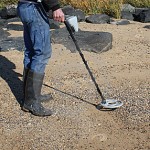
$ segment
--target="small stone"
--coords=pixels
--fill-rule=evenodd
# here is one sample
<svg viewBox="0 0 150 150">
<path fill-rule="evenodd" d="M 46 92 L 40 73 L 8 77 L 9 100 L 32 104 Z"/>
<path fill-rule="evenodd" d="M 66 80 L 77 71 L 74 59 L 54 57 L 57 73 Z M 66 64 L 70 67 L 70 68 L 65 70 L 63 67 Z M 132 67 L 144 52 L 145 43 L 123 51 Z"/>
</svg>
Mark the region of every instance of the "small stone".
<svg viewBox="0 0 150 150">
<path fill-rule="evenodd" d="M 105 134 L 99 134 L 92 136 L 92 138 L 91 139 L 95 141 L 95 140 L 98 141 L 103 142 L 107 140 L 107 135 Z"/>
</svg>

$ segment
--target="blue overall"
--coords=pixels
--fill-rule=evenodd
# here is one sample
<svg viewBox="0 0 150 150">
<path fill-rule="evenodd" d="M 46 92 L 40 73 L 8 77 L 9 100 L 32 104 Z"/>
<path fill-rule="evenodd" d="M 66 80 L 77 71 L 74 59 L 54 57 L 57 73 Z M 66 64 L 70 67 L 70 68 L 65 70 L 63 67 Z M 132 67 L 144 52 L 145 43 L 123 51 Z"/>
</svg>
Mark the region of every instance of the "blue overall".
<svg viewBox="0 0 150 150">
<path fill-rule="evenodd" d="M 49 23 L 48 19 L 39 3 L 37 4 L 22 2 L 20 2 L 19 1 L 17 11 L 18 9 L 18 14 L 23 24 L 24 30 L 24 41 L 25 45 L 24 58 L 24 67 L 29 69 L 34 72 L 40 73 L 44 73 L 46 65 L 47 65 L 48 61 L 51 56 L 51 52 L 52 52 L 51 48 L 50 37 L 50 30 Z"/>
</svg>

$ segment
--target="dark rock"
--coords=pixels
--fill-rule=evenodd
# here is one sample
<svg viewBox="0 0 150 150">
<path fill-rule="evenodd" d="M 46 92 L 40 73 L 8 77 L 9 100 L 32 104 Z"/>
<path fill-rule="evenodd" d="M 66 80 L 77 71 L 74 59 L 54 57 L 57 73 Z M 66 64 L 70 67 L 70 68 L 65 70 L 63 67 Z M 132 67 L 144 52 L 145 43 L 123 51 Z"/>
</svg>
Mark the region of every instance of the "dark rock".
<svg viewBox="0 0 150 150">
<path fill-rule="evenodd" d="M 133 14 L 138 15 L 141 13 L 141 12 L 149 10 L 150 8 L 135 8 L 135 13 Z"/>
<path fill-rule="evenodd" d="M 6 19 L 14 17 L 18 16 L 17 15 L 17 6 L 15 5 L 9 5 L 6 7 L 0 8 L 0 16 L 2 19 Z"/>
<path fill-rule="evenodd" d="M 7 19 L 8 24 L 9 23 L 12 22 L 21 22 L 20 18 L 18 17 L 13 17 L 15 18 L 11 18 Z"/>
<path fill-rule="evenodd" d="M 85 14 L 82 10 L 78 9 L 76 9 L 75 12 L 75 16 L 77 16 L 78 22 L 82 22 L 85 21 Z"/>
<path fill-rule="evenodd" d="M 149 29 L 150 29 L 150 25 L 146 25 L 146 26 L 143 27 Z"/>
<path fill-rule="evenodd" d="M 0 36 L 1 34 L 0 39 L 0 51 L 4 51 L 15 50 L 13 49 L 21 51 L 25 48 L 24 47 L 23 37 L 19 37 L 15 38 L 11 37 L 7 37 L 11 34 L 7 32 L 8 31 L 1 28 L 0 29 Z"/>
<path fill-rule="evenodd" d="M 5 8 L 7 8 L 7 18 L 10 18 L 18 16 L 17 15 L 17 5 L 9 5 Z"/>
<path fill-rule="evenodd" d="M 146 23 L 150 22 L 150 9 L 146 10 L 144 10 L 138 14 L 134 14 L 133 17 L 134 15 L 134 21 L 138 21 L 141 22 Z"/>
<path fill-rule="evenodd" d="M 121 9 L 121 13 L 122 11 L 125 12 L 135 13 L 135 7 L 131 6 L 133 5 L 127 4 L 123 4 Z"/>
<path fill-rule="evenodd" d="M 127 20 L 125 19 L 121 19 L 123 20 L 115 21 L 110 22 L 110 24 L 119 25 L 127 25 L 131 23 Z"/>
<path fill-rule="evenodd" d="M 0 40 L 7 38 L 10 34 L 11 33 L 9 33 L 2 28 L 0 28 Z"/>
<path fill-rule="evenodd" d="M 0 19 L 0 27 L 6 26 L 4 25 L 7 23 L 6 19 Z"/>
<path fill-rule="evenodd" d="M 9 30 L 23 31 L 23 25 L 17 24 L 7 24 L 6 28 Z"/>
<path fill-rule="evenodd" d="M 133 14 L 131 12 L 127 12 L 123 11 L 121 13 L 121 18 L 123 19 L 132 20 L 133 22 L 134 19 Z"/>
<path fill-rule="evenodd" d="M 71 15 L 69 16 L 74 15 L 75 10 L 72 6 L 68 5 L 69 6 L 64 6 L 62 9 L 62 10 L 65 15 Z"/>
<path fill-rule="evenodd" d="M 59 22 L 52 20 L 54 19 L 49 19 L 50 27 L 50 29 L 59 29 L 60 27 Z"/>
<path fill-rule="evenodd" d="M 107 51 L 112 48 L 112 34 L 107 32 L 95 32 L 81 31 L 80 29 L 78 33 L 77 31 L 74 35 L 76 39 L 78 42 L 79 46 L 81 49 L 82 50 L 98 53 Z M 58 43 L 63 45 L 72 52 L 76 52 L 77 51 L 75 45 L 70 36 L 66 28 L 60 28 L 62 29 L 55 30 L 51 32 L 52 34 L 52 39 L 51 39 L 53 43 Z"/>
<path fill-rule="evenodd" d="M 7 19 L 7 8 L 5 7 L 1 8 L 0 9 L 0 17 L 3 19 Z"/>
<path fill-rule="evenodd" d="M 24 45 L 23 38 L 22 37 L 18 37 L 16 38 L 8 38 L 1 40 L 0 39 L 0 43 L 1 51 L 7 51 L 14 50 L 23 51 L 24 49 Z"/>
<path fill-rule="evenodd" d="M 131 23 L 127 20 L 124 19 L 119 21 L 116 23 L 119 25 L 127 25 Z"/>
<path fill-rule="evenodd" d="M 133 13 L 135 13 L 135 7 L 131 6 L 133 5 L 127 4 L 123 4 L 123 5 L 121 9 L 121 18 L 124 19 L 130 20 L 134 20 Z"/>
<path fill-rule="evenodd" d="M 85 21 L 85 15 L 83 11 L 79 9 L 74 9 L 72 6 L 68 5 L 69 6 L 65 6 L 62 8 L 62 12 L 63 11 L 65 15 L 70 16 L 77 16 L 78 22 Z"/>
<path fill-rule="evenodd" d="M 86 22 L 91 23 L 97 24 L 101 24 L 110 23 L 110 16 L 109 16 L 105 14 L 96 14 L 94 15 L 90 15 L 90 16 L 86 18 Z"/>
<path fill-rule="evenodd" d="M 110 18 L 110 22 L 114 22 L 115 20 L 112 18 Z"/>
</svg>

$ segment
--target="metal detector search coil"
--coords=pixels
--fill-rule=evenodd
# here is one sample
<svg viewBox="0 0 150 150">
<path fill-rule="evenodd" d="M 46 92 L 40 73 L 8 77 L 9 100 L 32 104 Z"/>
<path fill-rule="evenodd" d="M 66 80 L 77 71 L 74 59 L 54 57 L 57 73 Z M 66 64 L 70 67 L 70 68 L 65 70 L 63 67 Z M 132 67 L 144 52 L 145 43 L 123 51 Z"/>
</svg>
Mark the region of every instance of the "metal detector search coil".
<svg viewBox="0 0 150 150">
<path fill-rule="evenodd" d="M 120 101 L 115 99 L 106 99 L 105 102 L 102 102 L 99 104 L 105 108 L 110 108 L 111 109 L 121 107 L 123 104 L 124 103 Z"/>
</svg>

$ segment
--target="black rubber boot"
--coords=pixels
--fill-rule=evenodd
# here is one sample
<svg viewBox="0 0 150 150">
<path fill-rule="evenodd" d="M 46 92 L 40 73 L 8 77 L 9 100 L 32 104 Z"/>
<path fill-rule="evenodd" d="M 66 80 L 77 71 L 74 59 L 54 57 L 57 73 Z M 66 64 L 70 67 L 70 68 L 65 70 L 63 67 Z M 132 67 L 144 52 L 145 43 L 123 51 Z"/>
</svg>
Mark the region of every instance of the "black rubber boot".
<svg viewBox="0 0 150 150">
<path fill-rule="evenodd" d="M 30 70 L 29 69 L 26 81 L 25 92 L 25 96 L 24 103 L 22 107 L 22 110 L 31 112 L 33 115 L 40 116 L 48 116 L 52 115 L 52 114 L 51 110 L 47 109 L 46 109 L 42 106 L 40 98 L 40 94 L 43 82 L 44 76 L 44 74 L 41 74 L 33 72 Z"/>
<path fill-rule="evenodd" d="M 50 102 L 48 101 L 53 100 L 53 98 L 51 94 L 47 94 L 41 95 L 41 90 L 40 93 L 39 100 L 42 102 Z M 29 70 L 28 68 L 24 68 L 23 73 L 23 90 L 25 96 L 25 90 L 26 82 Z"/>
<path fill-rule="evenodd" d="M 25 97 L 25 91 L 26 81 L 29 70 L 28 68 L 24 68 L 23 73 L 23 79 L 22 77 L 23 83 L 23 91 Z"/>
</svg>

